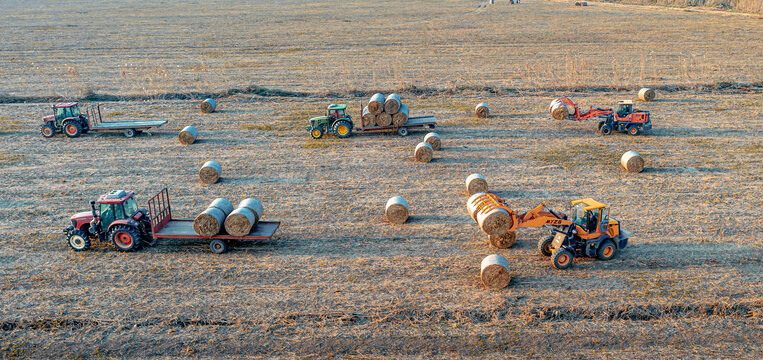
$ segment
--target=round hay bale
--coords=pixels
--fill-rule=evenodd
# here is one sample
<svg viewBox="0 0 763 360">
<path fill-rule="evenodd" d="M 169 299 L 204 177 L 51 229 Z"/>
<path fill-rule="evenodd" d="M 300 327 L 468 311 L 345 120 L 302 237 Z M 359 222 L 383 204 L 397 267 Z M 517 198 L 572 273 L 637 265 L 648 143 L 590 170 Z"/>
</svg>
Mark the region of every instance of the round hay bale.
<svg viewBox="0 0 763 360">
<path fill-rule="evenodd" d="M 483 102 L 484 103 L 479 103 L 475 108 L 475 116 L 479 118 L 487 118 L 489 115 L 489 108 L 487 104 Z"/>
<path fill-rule="evenodd" d="M 398 112 L 402 105 L 401 100 L 399 95 L 395 93 L 391 93 L 385 100 L 384 107 L 384 111 L 388 114 L 393 115 Z"/>
<path fill-rule="evenodd" d="M 656 92 L 652 89 L 648 88 L 641 88 L 638 94 L 638 98 L 641 100 L 646 102 L 654 100 L 656 96 Z"/>
<path fill-rule="evenodd" d="M 384 95 L 380 93 L 375 93 L 370 99 L 367 107 L 372 114 L 377 115 L 381 114 L 384 110 L 385 99 Z"/>
<path fill-rule="evenodd" d="M 226 218 L 224 224 L 225 229 L 228 234 L 234 236 L 243 236 L 248 235 L 256 223 L 255 214 L 249 209 L 245 207 L 239 207 L 231 212 Z"/>
<path fill-rule="evenodd" d="M 430 162 L 432 160 L 434 151 L 432 147 L 429 143 L 425 142 L 420 142 L 416 147 L 414 153 L 415 160 L 419 162 L 426 163 Z"/>
<path fill-rule="evenodd" d="M 199 177 L 202 183 L 207 184 L 212 184 L 216 183 L 219 179 L 221 175 L 222 171 L 221 165 L 215 161 L 207 161 L 202 167 L 199 171 Z"/>
<path fill-rule="evenodd" d="M 392 116 L 392 120 L 393 126 L 397 127 L 401 127 L 402 126 L 408 121 L 409 113 L 409 109 L 407 105 L 403 104 L 400 107 L 399 111 Z"/>
<path fill-rule="evenodd" d="M 568 118 L 569 114 L 574 112 L 574 109 L 572 112 L 571 109 L 565 104 L 558 103 L 556 104 L 555 104 L 551 111 L 552 118 L 556 120 L 563 120 Z"/>
<path fill-rule="evenodd" d="M 377 126 L 386 127 L 390 126 L 392 123 L 392 115 L 391 115 L 387 113 L 381 113 L 377 115 L 375 121 Z"/>
<path fill-rule="evenodd" d="M 499 249 L 507 249 L 514 245 L 517 239 L 516 232 L 511 231 L 504 234 L 496 236 L 489 235 L 489 240 L 491 245 Z"/>
<path fill-rule="evenodd" d="M 217 208 L 211 207 L 206 209 L 195 218 L 193 225 L 194 230 L 198 235 L 205 236 L 214 236 L 218 234 L 222 228 L 226 217 L 224 212 Z"/>
<path fill-rule="evenodd" d="M 468 212 L 472 218 L 476 223 L 477 220 L 477 214 L 479 210 L 480 210 L 475 201 L 479 196 L 487 194 L 484 192 L 480 192 L 472 195 L 470 197 L 467 201 L 466 207 Z"/>
<path fill-rule="evenodd" d="M 227 216 L 234 210 L 233 204 L 229 201 L 227 199 L 221 198 L 217 198 L 207 207 L 210 208 L 216 208 L 220 210 Z"/>
<path fill-rule="evenodd" d="M 480 174 L 470 174 L 466 179 L 466 188 L 467 192 L 471 195 L 477 193 L 483 193 L 488 191 L 488 185 L 485 178 Z"/>
<path fill-rule="evenodd" d="M 385 209 L 385 216 L 391 223 L 396 224 L 402 224 L 406 222 L 409 216 L 408 203 L 402 196 L 396 196 L 389 199 L 386 204 Z"/>
<path fill-rule="evenodd" d="M 195 142 L 199 134 L 197 129 L 193 126 L 187 126 L 181 130 L 178 136 L 179 142 L 183 145 L 189 145 Z"/>
<path fill-rule="evenodd" d="M 483 211 L 479 211 L 477 214 L 477 221 L 481 229 L 486 233 L 494 236 L 503 234 L 509 231 L 509 230 L 513 224 L 510 214 L 504 209 L 500 208 L 496 208 L 487 212 Z"/>
<path fill-rule="evenodd" d="M 440 136 L 436 133 L 434 132 L 430 132 L 425 135 L 424 140 L 426 142 L 431 146 L 433 150 L 438 151 L 441 147 L 441 140 Z"/>
<path fill-rule="evenodd" d="M 262 205 L 260 201 L 254 198 L 248 198 L 241 201 L 238 205 L 239 208 L 247 208 L 252 211 L 255 216 L 255 225 L 259 222 L 262 217 L 264 210 Z"/>
<path fill-rule="evenodd" d="M 632 173 L 638 173 L 644 170 L 644 161 L 642 157 L 637 153 L 633 151 L 628 151 L 621 156 L 621 165 L 627 172 Z"/>
<path fill-rule="evenodd" d="M 363 127 L 372 127 L 376 125 L 376 115 L 371 112 L 368 108 L 369 107 L 365 107 L 363 110 L 361 118 Z"/>
<path fill-rule="evenodd" d="M 201 104 L 201 111 L 204 113 L 211 113 L 215 111 L 216 109 L 216 103 L 214 99 L 209 98 L 204 100 Z"/>
<path fill-rule="evenodd" d="M 481 263 L 481 280 L 486 287 L 490 289 L 502 289 L 508 286 L 511 280 L 511 276 L 509 272 L 509 265 L 507 260 L 500 255 L 494 254 L 484 258 Z"/>
</svg>

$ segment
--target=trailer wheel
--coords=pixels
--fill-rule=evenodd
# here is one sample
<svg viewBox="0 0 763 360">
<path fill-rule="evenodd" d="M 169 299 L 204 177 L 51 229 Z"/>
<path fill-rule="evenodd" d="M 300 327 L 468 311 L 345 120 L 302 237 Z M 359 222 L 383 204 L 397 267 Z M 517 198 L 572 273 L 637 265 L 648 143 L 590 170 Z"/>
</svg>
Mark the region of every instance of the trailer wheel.
<svg viewBox="0 0 763 360">
<path fill-rule="evenodd" d="M 125 252 L 131 252 L 137 250 L 140 246 L 140 239 L 141 237 L 139 232 L 135 227 L 124 225 L 115 225 L 109 234 L 109 240 L 115 245 L 118 250 Z"/>
<path fill-rule="evenodd" d="M 597 251 L 597 255 L 599 259 L 607 261 L 615 257 L 617 250 L 615 245 L 612 240 L 606 240 L 601 243 Z"/>
<path fill-rule="evenodd" d="M 552 252 L 551 245 L 554 239 L 554 235 L 550 235 L 538 242 L 537 248 L 539 253 L 544 256 L 548 257 L 552 255 Z"/>
<path fill-rule="evenodd" d="M 315 139 L 320 139 L 323 135 L 324 133 L 322 128 L 312 128 L 310 132 L 312 138 Z"/>
<path fill-rule="evenodd" d="M 71 138 L 75 138 L 81 135 L 82 131 L 82 127 L 78 121 L 68 121 L 63 124 L 64 132 L 67 136 Z"/>
<path fill-rule="evenodd" d="M 52 138 L 55 134 L 55 130 L 52 124 L 51 123 L 47 123 L 43 125 L 42 124 L 40 131 L 43 137 L 48 138 Z"/>
<path fill-rule="evenodd" d="M 69 233 L 67 241 L 70 247 L 75 251 L 84 251 L 88 250 L 91 246 L 89 235 L 84 231 L 75 229 Z"/>
<path fill-rule="evenodd" d="M 136 130 L 131 128 L 129 128 L 124 130 L 124 135 L 128 138 L 133 138 L 136 134 Z"/>
<path fill-rule="evenodd" d="M 573 256 L 571 252 L 567 250 L 563 249 L 558 249 L 554 251 L 552 259 L 553 261 L 553 266 L 558 269 L 566 269 L 572 265 Z"/>
<path fill-rule="evenodd" d="M 605 124 L 600 129 L 600 133 L 602 136 L 606 136 L 611 134 L 612 133 L 612 129 L 609 125 Z"/>
<path fill-rule="evenodd" d="M 213 253 L 217 254 L 221 254 L 226 252 L 227 250 L 227 243 L 224 241 L 219 239 L 215 239 L 210 241 L 210 249 Z"/>
<path fill-rule="evenodd" d="M 406 127 L 400 127 L 397 131 L 398 135 L 404 137 L 408 135 L 409 131 Z"/>
<path fill-rule="evenodd" d="M 630 125 L 627 129 L 628 134 L 632 136 L 636 136 L 640 134 L 640 129 L 638 126 L 634 125 Z"/>
</svg>

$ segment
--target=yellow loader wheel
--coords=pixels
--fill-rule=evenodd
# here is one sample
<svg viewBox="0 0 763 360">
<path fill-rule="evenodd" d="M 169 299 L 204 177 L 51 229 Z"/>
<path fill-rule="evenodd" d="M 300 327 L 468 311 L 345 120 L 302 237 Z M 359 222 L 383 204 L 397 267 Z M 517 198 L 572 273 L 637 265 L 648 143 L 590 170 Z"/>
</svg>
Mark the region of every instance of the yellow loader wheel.
<svg viewBox="0 0 763 360">
<path fill-rule="evenodd" d="M 323 138 L 322 137 L 324 133 L 322 128 L 313 128 L 310 133 L 312 138 L 317 139 Z"/>
</svg>

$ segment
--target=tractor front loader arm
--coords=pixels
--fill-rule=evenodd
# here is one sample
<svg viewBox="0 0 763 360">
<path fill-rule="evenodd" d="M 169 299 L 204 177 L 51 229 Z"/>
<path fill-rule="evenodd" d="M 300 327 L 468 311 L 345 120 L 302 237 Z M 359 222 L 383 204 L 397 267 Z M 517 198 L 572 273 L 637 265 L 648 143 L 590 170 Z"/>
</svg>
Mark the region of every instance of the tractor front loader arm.
<svg viewBox="0 0 763 360">
<path fill-rule="evenodd" d="M 585 121 L 592 118 L 599 116 L 609 115 L 615 112 L 611 109 L 594 108 L 592 107 L 585 112 L 581 113 L 577 110 L 576 113 L 575 120 L 580 121 Z"/>
</svg>

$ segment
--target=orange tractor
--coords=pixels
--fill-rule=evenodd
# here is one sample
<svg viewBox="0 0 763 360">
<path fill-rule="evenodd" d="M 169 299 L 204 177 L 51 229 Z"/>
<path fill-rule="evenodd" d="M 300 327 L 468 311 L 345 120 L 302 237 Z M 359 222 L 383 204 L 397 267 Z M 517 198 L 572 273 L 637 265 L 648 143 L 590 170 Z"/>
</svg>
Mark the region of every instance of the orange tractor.
<svg viewBox="0 0 763 360">
<path fill-rule="evenodd" d="M 599 118 L 598 129 L 602 136 L 610 135 L 614 131 L 625 132 L 633 136 L 639 135 L 645 130 L 650 130 L 652 127 L 649 111 L 642 111 L 633 108 L 633 101 L 629 100 L 624 100 L 618 101 L 618 107 L 616 111 L 610 108 L 595 108 L 591 107 L 587 110 L 583 111 L 570 99 L 566 97 L 562 97 L 555 100 L 550 104 L 549 108 L 552 118 L 559 120 L 569 119 L 575 121 L 585 121 L 592 118 Z"/>
</svg>

